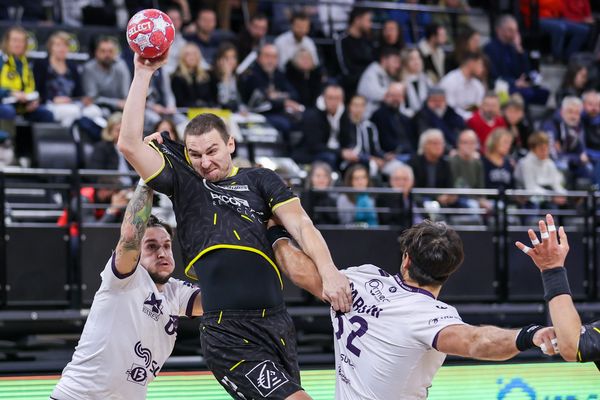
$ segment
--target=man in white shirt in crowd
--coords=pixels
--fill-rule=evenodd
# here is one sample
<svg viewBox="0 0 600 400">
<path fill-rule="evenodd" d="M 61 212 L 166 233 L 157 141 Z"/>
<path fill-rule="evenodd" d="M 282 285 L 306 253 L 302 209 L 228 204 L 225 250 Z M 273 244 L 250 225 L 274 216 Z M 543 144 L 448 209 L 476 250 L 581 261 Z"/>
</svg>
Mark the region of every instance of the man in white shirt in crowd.
<svg viewBox="0 0 600 400">
<path fill-rule="evenodd" d="M 291 16 L 291 27 L 290 31 L 284 32 L 275 39 L 274 43 L 277 48 L 279 56 L 279 69 L 284 71 L 287 63 L 295 56 L 299 49 L 304 48 L 310 53 L 314 62 L 315 66 L 319 65 L 319 59 L 316 46 L 314 42 L 308 35 L 311 27 L 310 20 L 307 14 L 298 10 Z"/>
<path fill-rule="evenodd" d="M 399 51 L 395 48 L 391 47 L 384 47 L 380 53 L 380 59 L 371 63 L 363 73 L 359 81 L 357 89 L 357 93 L 362 96 L 367 100 L 367 107 L 365 113 L 365 118 L 369 118 L 376 109 L 380 106 L 391 83 L 398 80 L 401 66 L 401 60 Z"/>
<path fill-rule="evenodd" d="M 426 399 L 434 376 L 448 354 L 485 360 L 506 360 L 525 350 L 539 346 L 554 354 L 554 330 L 531 324 L 521 329 L 504 329 L 493 326 L 474 326 L 464 323 L 455 308 L 437 299 L 443 284 L 458 268 L 463 260 L 463 244 L 458 234 L 444 223 L 437 223 L 426 220 L 404 231 L 399 240 L 403 256 L 399 272 L 393 275 L 376 266 L 368 264 L 343 270 L 350 281 L 353 303 L 351 312 L 345 313 L 331 312 L 336 358 L 336 400 L 385 400 L 399 398 L 406 400 Z M 294 271 L 289 275 L 293 282 L 319 296 L 320 282 L 309 259 L 288 240 L 280 240 L 288 237 L 280 225 L 269 228 L 269 234 L 279 265 L 294 266 Z"/>
<path fill-rule="evenodd" d="M 480 80 L 484 70 L 484 62 L 481 54 L 477 53 L 467 53 L 461 61 L 460 67 L 450 72 L 443 77 L 439 84 L 445 91 L 447 102 L 463 119 L 467 120 L 472 116 L 473 110 L 477 108 L 483 100 L 485 93 L 485 89 Z"/>
<path fill-rule="evenodd" d="M 198 316 L 202 314 L 199 289 L 189 283 L 171 278 L 174 268 L 171 228 L 150 214 L 152 207 L 152 189 L 144 185 L 139 185 L 127 207 L 121 229 L 121 235 L 115 251 L 101 273 L 102 281 L 100 288 L 96 294 L 79 342 L 71 361 L 63 370 L 61 378 L 52 393 L 50 399 L 63 400 L 119 399 L 126 400 L 145 399 L 148 385 L 157 375 L 174 348 L 179 316 Z"/>
</svg>

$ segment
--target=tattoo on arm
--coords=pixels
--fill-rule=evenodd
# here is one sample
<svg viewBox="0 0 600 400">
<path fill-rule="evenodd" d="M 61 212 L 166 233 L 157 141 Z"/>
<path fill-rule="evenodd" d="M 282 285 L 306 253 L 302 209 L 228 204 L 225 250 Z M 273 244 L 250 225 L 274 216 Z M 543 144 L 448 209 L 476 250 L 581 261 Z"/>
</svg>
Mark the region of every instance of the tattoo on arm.
<svg viewBox="0 0 600 400">
<path fill-rule="evenodd" d="M 132 198 L 128 204 L 125 213 L 123 222 L 121 228 L 121 235 L 118 248 L 118 253 L 133 251 L 139 252 L 142 239 L 145 232 L 147 223 L 151 214 L 152 206 L 153 193 L 152 189 L 146 186 L 137 186 Z"/>
</svg>

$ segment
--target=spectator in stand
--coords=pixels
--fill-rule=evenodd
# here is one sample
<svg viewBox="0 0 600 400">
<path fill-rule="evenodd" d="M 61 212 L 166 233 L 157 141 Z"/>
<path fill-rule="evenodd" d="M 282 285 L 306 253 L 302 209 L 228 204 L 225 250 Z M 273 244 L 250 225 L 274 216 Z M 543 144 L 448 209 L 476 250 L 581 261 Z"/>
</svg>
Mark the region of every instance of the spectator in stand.
<svg viewBox="0 0 600 400">
<path fill-rule="evenodd" d="M 583 94 L 583 109 L 582 122 L 584 127 L 586 143 L 585 141 L 586 152 L 591 160 L 594 164 L 594 180 L 596 184 L 600 184 L 600 94 L 596 91 L 589 91 Z"/>
<path fill-rule="evenodd" d="M 184 124 L 188 121 L 185 116 L 177 111 L 176 104 L 176 99 L 173 92 L 170 78 L 163 69 L 159 69 L 154 74 L 151 80 L 148 92 L 144 117 L 144 129 L 146 132 L 151 131 L 154 126 L 164 118 L 169 118 L 174 120 L 176 124 Z"/>
<path fill-rule="evenodd" d="M 453 180 L 453 187 L 467 189 L 481 189 L 485 188 L 484 173 L 483 165 L 478 151 L 479 143 L 477 136 L 472 130 L 466 129 L 461 132 L 458 138 L 456 154 L 449 159 Z M 462 207 L 477 208 L 483 208 L 487 210 L 492 210 L 492 205 L 484 196 L 460 196 L 458 202 Z"/>
<path fill-rule="evenodd" d="M 202 65 L 202 54 L 198 46 L 193 43 L 187 43 L 182 49 L 179 62 L 176 70 L 171 78 L 171 85 L 177 107 L 204 107 L 215 103 L 214 94 L 211 88 L 211 80 L 209 74 Z"/>
<path fill-rule="evenodd" d="M 122 113 L 118 112 L 113 114 L 108 118 L 106 127 L 102 130 L 102 140 L 95 144 L 88 164 L 88 168 L 93 169 L 108 170 L 112 170 L 124 173 L 132 172 L 133 168 L 125 159 L 121 152 L 117 150 L 117 142 L 121 127 Z M 122 176 L 118 178 L 122 185 L 131 186 L 133 182 L 132 178 L 128 176 Z"/>
<path fill-rule="evenodd" d="M 376 126 L 380 136 L 380 142 L 382 149 L 385 153 L 385 160 L 389 161 L 397 158 L 402 161 L 406 161 L 414 154 L 416 146 L 417 138 L 413 123 L 410 118 L 405 115 L 400 111 L 404 103 L 404 97 L 405 89 L 403 84 L 399 82 L 393 82 L 389 87 L 382 104 L 371 116 L 371 120 Z"/>
<path fill-rule="evenodd" d="M 374 59 L 374 51 L 372 47 L 371 40 L 372 12 L 368 9 L 356 7 L 351 12 L 349 18 L 349 26 L 346 34 L 340 36 L 336 42 L 336 52 L 338 63 L 342 72 L 344 89 L 349 96 L 354 93 L 361 75 L 368 66 Z"/>
<path fill-rule="evenodd" d="M 299 103 L 306 107 L 310 107 L 314 106 L 317 99 L 321 93 L 324 79 L 322 70 L 319 66 L 315 64 L 311 52 L 304 48 L 300 48 L 293 58 L 289 60 L 285 68 L 285 73 L 286 77 L 295 90 L 298 95 L 298 99 Z"/>
<path fill-rule="evenodd" d="M 534 104 L 545 105 L 549 95 L 549 90 L 537 85 L 537 81 L 536 72 L 531 70 L 528 59 L 528 55 L 522 47 L 521 38 L 515 18 L 510 15 L 503 15 L 496 21 L 496 36 L 483 48 L 490 61 L 490 66 L 489 77 L 492 87 L 498 79 L 502 80 L 508 83 L 511 94 L 517 92 L 521 94 L 527 104 Z"/>
<path fill-rule="evenodd" d="M 236 47 L 229 42 L 224 42 L 219 48 L 217 52 L 215 62 L 211 72 L 212 97 L 218 106 L 236 112 L 239 108 L 241 104 L 241 96 L 238 89 L 238 81 L 236 73 L 236 69 L 238 65 L 238 55 Z"/>
<path fill-rule="evenodd" d="M 408 48 L 402 51 L 402 79 L 406 89 L 406 103 L 411 117 L 420 110 L 427 97 L 427 94 L 432 83 L 423 70 L 423 61 L 417 48 Z"/>
<path fill-rule="evenodd" d="M 297 102 L 297 93 L 282 72 L 277 69 L 278 57 L 277 48 L 271 44 L 266 44 L 259 51 L 257 61 L 251 68 L 244 73 L 242 77 L 240 90 L 244 103 L 248 105 L 250 109 L 263 114 L 271 125 L 275 127 L 283 136 L 285 142 L 289 144 L 289 134 L 292 128 L 293 122 L 292 117 L 301 115 L 305 108 Z"/>
<path fill-rule="evenodd" d="M 539 27 L 542 32 L 550 35 L 552 42 L 552 55 L 556 61 L 568 62 L 571 56 L 582 49 L 589 35 L 590 29 L 589 22 L 594 23 L 588 1 L 542 0 L 538 1 L 539 19 Z M 565 10 L 571 16 L 580 15 L 579 12 L 573 13 L 569 10 L 575 10 L 579 5 L 587 2 L 587 11 L 588 17 L 576 22 L 565 17 Z M 521 12 L 525 21 L 530 23 L 531 19 L 529 6 L 530 0 L 521 0 L 520 3 Z M 577 6 L 569 6 L 570 2 L 577 3 Z"/>
<path fill-rule="evenodd" d="M 507 130 L 503 128 L 497 128 L 490 133 L 485 142 L 486 151 L 482 160 L 484 171 L 485 187 L 489 189 L 496 189 L 502 191 L 514 188 L 513 171 L 513 167 L 509 155 L 513 139 L 513 135 Z"/>
<path fill-rule="evenodd" d="M 109 113 L 115 111 L 119 111 L 123 109 L 131 81 L 131 74 L 125 62 L 118 57 L 118 44 L 115 38 L 105 36 L 99 39 L 96 46 L 94 58 L 83 65 L 82 80 L 84 95 L 93 99 L 94 103 L 103 108 Z"/>
<path fill-rule="evenodd" d="M 316 107 L 310 108 L 303 114 L 302 123 L 303 138 L 298 148 L 294 150 L 294 157 L 298 163 L 311 163 L 315 161 L 320 161 L 325 162 L 330 165 L 332 169 L 338 170 L 341 162 L 342 162 L 341 145 L 342 136 L 347 137 L 350 135 L 344 132 L 350 131 L 350 122 L 345 112 L 344 103 L 344 90 L 339 86 L 334 84 L 330 84 L 323 90 L 324 109 L 320 109 Z"/>
<path fill-rule="evenodd" d="M 439 87 L 432 87 L 429 91 L 426 102 L 421 110 L 414 116 L 414 122 L 417 132 L 423 132 L 429 129 L 438 129 L 443 132 L 447 146 L 455 149 L 459 133 L 465 128 L 465 123 L 461 116 L 456 113 L 454 109 L 447 104 L 445 90 Z"/>
<path fill-rule="evenodd" d="M 395 20 L 386 20 L 383 24 L 378 41 L 376 46 L 375 53 L 377 57 L 381 57 L 381 52 L 384 48 L 391 47 L 396 49 L 400 53 L 404 49 L 405 45 L 404 40 L 402 36 L 402 32 L 398 24 Z"/>
<path fill-rule="evenodd" d="M 180 55 L 186 42 L 182 32 L 183 20 L 180 8 L 176 7 L 171 7 L 166 10 L 167 15 L 171 18 L 175 31 L 174 39 L 169 49 L 168 58 L 168 62 L 163 68 L 166 74 L 169 76 L 175 72 L 178 64 Z"/>
<path fill-rule="evenodd" d="M 497 95 L 492 92 L 488 92 L 484 97 L 482 101 L 481 106 L 478 111 L 473 114 L 471 118 L 467 122 L 467 124 L 470 129 L 474 130 L 478 137 L 481 145 L 487 143 L 487 139 L 491 132 L 497 128 L 506 127 L 506 123 L 501 113 L 500 102 Z"/>
<path fill-rule="evenodd" d="M 268 19 L 265 14 L 257 13 L 251 17 L 247 26 L 243 28 L 238 37 L 238 53 L 242 62 L 246 59 L 251 52 L 255 52 L 256 55 L 258 51 L 266 42 L 266 38 L 269 27 Z"/>
<path fill-rule="evenodd" d="M 344 193 L 339 195 L 337 199 L 338 217 L 341 224 L 356 224 L 370 226 L 378 226 L 378 221 L 377 214 L 375 210 L 375 202 L 373 197 L 367 193 Z M 355 164 L 347 169 L 344 175 L 344 186 L 357 190 L 365 190 L 371 185 L 368 170 L 363 164 Z"/>
<path fill-rule="evenodd" d="M 357 163 L 361 163 L 367 167 L 371 176 L 377 176 L 385 163 L 384 158 L 384 154 L 379 143 L 379 136 L 376 126 L 370 121 L 365 119 L 366 99 L 362 96 L 358 95 L 354 95 L 349 102 L 347 111 L 350 122 L 350 129 L 346 131 L 341 132 L 342 157 L 344 161 L 341 166 L 342 172 L 350 165 Z"/>
<path fill-rule="evenodd" d="M 319 19 L 321 23 L 322 29 L 325 36 L 330 37 L 337 33 L 344 31 L 347 28 L 354 2 L 354 0 L 341 0 L 331 4 L 323 4 L 319 3 L 318 8 Z"/>
<path fill-rule="evenodd" d="M 389 180 L 390 188 L 398 192 L 398 193 L 380 195 L 376 200 L 377 207 L 386 208 L 390 208 L 389 212 L 381 212 L 378 216 L 381 225 L 390 225 L 401 229 L 410 227 L 416 221 L 413 213 L 413 219 L 411 222 L 411 203 L 410 194 L 414 185 L 414 175 L 411 167 L 405 164 L 395 166 L 390 175 Z"/>
<path fill-rule="evenodd" d="M 33 71 L 26 56 L 28 34 L 22 27 L 12 27 L 4 32 L 1 45 L 2 53 L 0 60 L 0 120 L 14 120 L 16 114 L 20 114 L 29 121 L 36 122 L 52 122 L 54 118 L 52 113 L 44 106 L 40 105 L 39 94 L 36 90 L 36 84 Z"/>
<path fill-rule="evenodd" d="M 278 49 L 279 57 L 279 68 L 283 71 L 288 63 L 297 53 L 300 49 L 304 49 L 309 52 L 312 57 L 313 62 L 315 66 L 320 65 L 319 59 L 316 46 L 314 42 L 308 35 L 310 31 L 310 20 L 307 14 L 303 12 L 296 12 L 292 15 L 291 22 L 291 30 L 281 34 L 275 39 L 274 43 Z"/>
<path fill-rule="evenodd" d="M 524 190 L 532 191 L 539 195 L 543 195 L 550 191 L 560 192 L 564 193 L 566 190 L 563 185 L 563 176 L 556 166 L 554 162 L 550 157 L 550 142 L 546 133 L 538 131 L 532 134 L 528 140 L 529 152 L 526 156 L 520 159 L 515 170 L 515 180 Z M 554 196 L 552 200 L 555 205 L 562 205 L 566 204 L 566 197 L 562 196 Z M 532 201 L 539 204 L 541 200 L 533 198 Z"/>
<path fill-rule="evenodd" d="M 394 48 L 388 47 L 382 49 L 380 53 L 379 60 L 371 63 L 363 73 L 359 81 L 357 89 L 357 93 L 362 96 L 367 100 L 367 105 L 366 114 L 369 118 L 375 110 L 379 107 L 390 85 L 394 81 L 398 81 L 401 65 L 400 53 Z"/>
<path fill-rule="evenodd" d="M 212 64 L 214 57 L 219 46 L 224 41 L 229 41 L 233 39 L 232 34 L 228 32 L 216 29 L 217 17 L 214 10 L 207 8 L 203 8 L 198 11 L 196 20 L 195 21 L 195 33 L 185 36 L 185 39 L 189 42 L 195 43 L 200 49 L 204 58 L 209 66 Z"/>
<path fill-rule="evenodd" d="M 580 180 L 587 180 L 592 178 L 592 173 L 593 167 L 585 151 L 584 134 L 584 127 L 582 121 L 581 115 L 583 111 L 583 103 L 579 98 L 572 96 L 567 96 L 562 100 L 560 110 L 557 111 L 553 117 L 542 125 L 542 129 L 549 134 L 552 145 L 551 152 L 558 167 L 566 176 L 570 186 L 575 187 L 580 185 Z"/>
<path fill-rule="evenodd" d="M 443 47 L 447 41 L 447 32 L 445 27 L 436 23 L 431 23 L 425 27 L 425 37 L 418 42 L 418 48 L 421 54 L 424 64 L 424 70 L 431 81 L 435 84 L 439 82 L 446 73 L 445 66 L 445 52 Z"/>
<path fill-rule="evenodd" d="M 152 131 L 153 132 L 161 132 L 165 131 L 169 133 L 170 139 L 174 141 L 180 141 L 177 127 L 173 120 L 169 118 L 164 118 L 156 124 Z"/>
<path fill-rule="evenodd" d="M 532 132 L 532 128 L 525 115 L 525 106 L 522 98 L 517 92 L 510 97 L 508 102 L 503 107 L 503 117 L 506 123 L 506 127 L 513 135 L 513 146 L 511 152 L 514 159 L 518 159 L 526 155 L 528 151 L 528 138 Z"/>
<path fill-rule="evenodd" d="M 67 32 L 59 31 L 51 35 L 47 42 L 48 57 L 37 62 L 34 66 L 34 74 L 40 96 L 41 103 L 45 105 L 54 116 L 55 120 L 66 127 L 71 127 L 74 121 L 80 117 L 82 112 L 81 99 L 88 105 L 90 99 L 82 99 L 83 93 L 79 72 L 76 65 L 67 59 L 71 37 Z M 102 113 L 96 108 L 98 116 Z"/>
<path fill-rule="evenodd" d="M 453 187 L 453 180 L 450 165 L 448 161 L 444 159 L 445 142 L 443 134 L 440 130 L 434 129 L 429 129 L 421 134 L 419 138 L 419 143 L 418 154 L 413 156 L 409 162 L 413 170 L 415 178 L 415 187 L 420 188 L 449 188 Z M 448 206 L 454 204 L 457 200 L 457 195 L 442 194 L 435 197 L 438 203 L 443 206 Z"/>
<path fill-rule="evenodd" d="M 446 64 L 445 71 L 451 71 L 459 68 L 462 61 L 468 53 L 481 53 L 481 37 L 478 31 L 470 27 L 467 27 L 461 31 L 456 39 L 456 41 L 453 52 L 446 57 Z M 484 59 L 484 64 L 487 64 L 487 60 Z"/>
<path fill-rule="evenodd" d="M 556 103 L 559 105 L 564 97 L 569 96 L 581 97 L 585 91 L 591 88 L 591 83 L 589 80 L 589 72 L 587 67 L 577 62 L 571 61 L 568 65 L 567 70 L 563 76 L 563 80 L 559 89 L 556 94 Z"/>
<path fill-rule="evenodd" d="M 433 17 L 433 21 L 443 26 L 449 34 L 449 43 L 453 44 L 461 33 L 468 29 L 471 29 L 469 22 L 469 17 L 468 13 L 470 10 L 467 0 L 439 0 L 438 5 L 449 10 L 449 12 L 441 13 L 436 13 Z"/>
<path fill-rule="evenodd" d="M 424 35 L 425 27 L 432 22 L 431 14 L 426 12 L 398 10 L 391 10 L 389 13 L 389 17 L 397 22 L 403 29 L 403 36 L 407 43 L 417 43 Z M 419 5 L 419 0 L 399 0 L 398 2 L 414 5 Z"/>
<path fill-rule="evenodd" d="M 315 225 L 330 224 L 339 224 L 337 213 L 334 209 L 337 207 L 337 194 L 326 191 L 333 186 L 332 170 L 329 164 L 317 161 L 312 164 L 309 174 L 308 184 L 305 191 L 302 192 L 301 201 L 303 207 L 307 212 Z M 320 207 L 328 207 L 332 209 L 331 211 L 316 211 Z M 323 190 L 321 191 L 312 191 L 314 190 Z"/>
<path fill-rule="evenodd" d="M 485 94 L 486 90 L 480 79 L 482 78 L 484 69 L 484 63 L 482 53 L 465 53 L 462 57 L 460 67 L 448 73 L 440 82 L 440 87 L 445 90 L 448 103 L 464 120 L 470 119 L 473 113 L 481 104 Z"/>
</svg>

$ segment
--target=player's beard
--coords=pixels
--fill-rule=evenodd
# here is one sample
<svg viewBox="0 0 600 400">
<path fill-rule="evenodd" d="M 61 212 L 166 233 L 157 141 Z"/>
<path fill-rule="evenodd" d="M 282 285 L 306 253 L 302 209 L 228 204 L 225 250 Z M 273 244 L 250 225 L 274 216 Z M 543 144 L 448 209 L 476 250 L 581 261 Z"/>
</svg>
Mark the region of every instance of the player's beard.
<svg viewBox="0 0 600 400">
<path fill-rule="evenodd" d="M 158 272 L 152 272 L 148 271 L 149 274 L 151 278 L 155 284 L 166 284 L 171 277 L 172 274 L 162 275 Z"/>
</svg>

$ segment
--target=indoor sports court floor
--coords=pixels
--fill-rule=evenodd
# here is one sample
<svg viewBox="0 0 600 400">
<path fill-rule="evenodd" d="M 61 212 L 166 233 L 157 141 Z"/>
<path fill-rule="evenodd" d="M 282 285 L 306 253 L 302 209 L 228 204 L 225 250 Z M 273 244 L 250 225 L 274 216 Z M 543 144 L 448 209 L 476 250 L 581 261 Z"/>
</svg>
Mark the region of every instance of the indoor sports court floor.
<svg viewBox="0 0 600 400">
<path fill-rule="evenodd" d="M 534 364 L 494 364 L 443 367 L 436 376 L 428 398 L 432 400 L 593 400 L 600 400 L 600 374 L 593 364 L 582 364 L 555 362 L 546 362 Z M 209 372 L 190 372 L 188 373 L 163 373 L 149 386 L 148 399 L 156 400 L 195 399 L 213 400 L 230 399 Z M 36 376 L 34 377 L 0 377 L 0 400 L 47 400 L 58 376 Z M 329 400 L 334 398 L 334 370 L 307 370 L 302 373 L 303 385 L 309 394 L 316 400 Z"/>
</svg>

